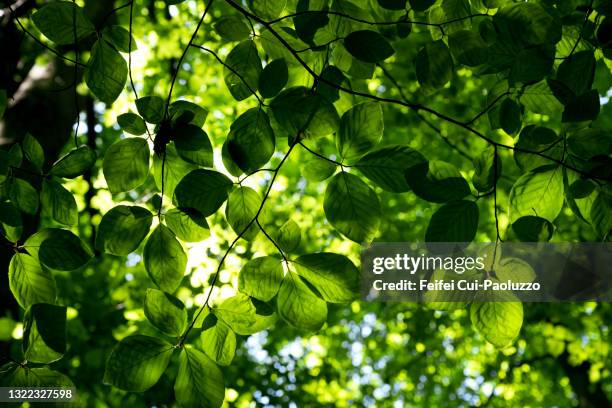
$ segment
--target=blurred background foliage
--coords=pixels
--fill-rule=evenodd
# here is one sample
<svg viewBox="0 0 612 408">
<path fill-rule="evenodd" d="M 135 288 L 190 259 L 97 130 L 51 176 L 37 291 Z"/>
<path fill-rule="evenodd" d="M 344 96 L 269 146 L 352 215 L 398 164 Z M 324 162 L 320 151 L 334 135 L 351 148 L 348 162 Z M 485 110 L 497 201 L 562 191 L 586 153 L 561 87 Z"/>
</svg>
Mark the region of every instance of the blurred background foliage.
<svg viewBox="0 0 612 408">
<path fill-rule="evenodd" d="M 499 351 L 473 330 L 467 310 L 439 313 L 417 304 L 352 302 L 348 305 L 330 305 L 328 323 L 317 333 L 307 335 L 281 322 L 268 330 L 248 337 L 240 337 L 236 357 L 230 366 L 225 368 L 227 406 L 488 406 L 495 407 L 518 406 L 609 406 L 612 399 L 610 336 L 611 306 L 607 303 L 524 304 L 524 326 L 515 344 Z M 173 380 L 178 366 L 174 360 L 157 385 L 144 393 L 128 393 L 103 384 L 104 364 L 115 342 L 135 332 L 160 336 L 144 317 L 143 300 L 146 288 L 151 286 L 138 251 L 125 258 L 100 254 L 80 271 L 54 274 L 58 287 L 58 303 L 68 306 L 68 352 L 52 367 L 70 377 L 76 386 L 82 406 L 174 406 Z M 5 150 L 23 138 L 24 130 L 42 136 L 47 165 L 69 150 L 76 108 L 72 96 L 73 69 L 23 33 L 8 8 L 10 3 L 28 30 L 43 39 L 27 16 L 44 1 L 4 1 L 0 22 L 1 81 L 11 101 L 0 130 L 0 142 Z M 137 190 L 111 195 L 100 170 L 105 150 L 122 136 L 116 116 L 134 109 L 134 94 L 126 90 L 111 106 L 93 100 L 83 83 L 78 86 L 79 141 L 98 151 L 98 162 L 90 173 L 63 184 L 76 198 L 79 210 L 78 235 L 93 246 L 94 231 L 103 214 L 119 203 L 136 203 L 156 211 L 152 198 L 158 190 L 152 175 Z M 173 6 L 171 1 L 135 0 L 132 28 L 138 48 L 132 53 L 132 75 L 139 95 L 168 95 L 172 74 L 204 6 L 202 1 L 186 1 Z M 359 245 L 345 239 L 327 223 L 321 206 L 326 183 L 308 181 L 302 176 L 309 153 L 301 148 L 287 160 L 270 195 L 266 220 L 277 228 L 290 218 L 303 229 L 298 254 L 327 251 L 345 254 L 359 265 Z M 487 93 L 498 81 L 496 75 L 475 76 L 470 68 L 458 68 L 450 84 L 434 93 L 423 92 L 418 85 L 413 61 L 424 43 L 441 33 L 434 27 L 412 25 L 410 35 L 393 43 L 397 53 L 383 65 L 410 99 L 457 118 L 473 118 L 487 106 Z M 222 170 L 220 151 L 234 118 L 258 103 L 253 97 L 236 103 L 223 82 L 223 68 L 213 56 L 192 47 L 183 61 L 174 91 L 174 98 L 185 98 L 210 110 L 204 127 L 215 149 L 215 165 Z M 425 120 L 411 110 L 385 104 L 384 144 L 407 144 L 427 156 L 455 164 L 469 181 L 474 171 L 471 161 L 487 143 L 451 124 L 426 115 Z M 193 313 L 202 303 L 220 257 L 235 236 L 221 212 L 209 217 L 210 239 L 188 245 L 188 271 L 176 295 Z M 434 206 L 410 193 L 394 194 L 377 189 L 383 208 L 383 221 L 375 240 L 381 242 L 422 241 Z M 2 269 L 0 335 L 2 358 L 19 355 L 23 313 L 9 292 L 6 271 L 12 248 L 2 246 Z M 246 260 L 276 252 L 271 243 L 261 236 L 252 242 L 241 240 L 226 261 L 212 296 L 222 299 L 236 293 L 238 272 Z M 233 12 L 224 1 L 216 1 L 197 38 L 224 59 L 236 43 L 220 38 L 212 23 Z M 594 241 L 598 238 L 590 225 L 577 219 L 567 206 L 555 224 L 554 242 Z M 499 150 L 504 171 L 498 186 L 498 217 L 501 231 L 508 229 L 508 192 L 520 173 L 510 151 Z M 599 92 L 602 106 L 598 122 L 609 131 L 612 126 L 609 98 L 612 85 L 611 60 L 599 57 L 594 86 Z M 87 0 L 78 2 L 96 25 L 106 20 L 128 27 L 129 8 L 114 10 L 121 2 Z M 370 78 L 353 80 L 352 87 L 384 97 L 402 98 L 397 88 L 379 66 Z M 496 231 L 491 197 L 477 200 L 481 214 L 476 241 L 495 241 Z M 583 12 L 594 2 L 575 0 L 541 1 L 546 7 Z M 490 129 L 485 116 L 475 125 L 494 140 L 513 145 L 513 135 Z M 523 122 L 560 129 L 560 125 L 548 116 L 524 111 Z M 53 222 L 37 215 L 24 217 L 24 237 Z M 325 155 L 334 155 L 333 141 L 324 137 L 309 146 Z M 245 184 L 261 191 L 270 178 L 264 172 L 251 176 Z M 291 84 L 312 85 L 311 79 L 292 66 Z M 380 10 L 376 0 L 354 2 L 361 11 Z M 505 1 L 471 1 L 472 10 L 486 12 L 486 4 Z M 426 22 L 429 14 L 412 10 L 409 18 Z M 285 15 L 296 9 L 297 0 L 287 0 Z M 337 102 L 340 113 L 355 102 Z M 285 151 L 286 140 L 279 139 L 276 150 Z M 276 165 L 283 156 L 277 152 L 270 163 Z M 74 59 L 74 53 L 66 46 L 65 55 Z"/>
</svg>

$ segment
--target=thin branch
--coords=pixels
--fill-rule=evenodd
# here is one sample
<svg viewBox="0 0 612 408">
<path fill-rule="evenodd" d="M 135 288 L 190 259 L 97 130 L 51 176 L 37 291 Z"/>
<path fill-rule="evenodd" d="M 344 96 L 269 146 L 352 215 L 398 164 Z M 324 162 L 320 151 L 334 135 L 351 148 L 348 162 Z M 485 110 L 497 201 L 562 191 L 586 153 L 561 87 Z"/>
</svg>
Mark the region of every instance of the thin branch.
<svg viewBox="0 0 612 408">
<path fill-rule="evenodd" d="M 481 117 L 485 114 L 496 105 L 497 102 L 502 98 L 510 94 L 510 93 L 511 92 L 507 91 L 498 96 L 483 110 L 473 117 L 473 118 L 466 122 L 464 122 L 464 124 L 469 126 L 475 122 Z"/>
<path fill-rule="evenodd" d="M 300 140 L 299 145 L 301 146 L 306 150 L 317 157 L 318 157 L 329 162 L 342 167 L 351 167 L 340 162 L 329 158 L 311 149 L 304 144 Z"/>
<path fill-rule="evenodd" d="M 276 248 L 282 257 L 286 264 L 288 260 L 284 252 L 280 247 L 276 241 L 269 235 L 261 224 L 258 218 L 255 221 L 257 225 L 262 232 L 266 237 Z"/>
<path fill-rule="evenodd" d="M 81 67 L 86 67 L 87 65 L 74 60 L 64 56 L 58 51 L 44 43 L 33 34 L 29 31 L 24 26 L 16 15 L 11 5 L 7 5 L 9 9 L 13 15 L 15 20 L 23 32 L 33 39 L 33 40 L 44 48 L 51 52 L 59 58 L 66 61 Z"/>
<path fill-rule="evenodd" d="M 436 126 L 430 121 L 417 111 L 416 110 L 416 115 L 429 127 L 433 130 L 435 134 L 441 138 L 446 144 L 462 156 L 468 160 L 473 161 L 472 157 L 463 151 L 446 137 L 442 133 L 441 129 Z M 402 98 L 405 102 L 409 102 L 409 101 L 399 83 L 395 78 L 383 65 L 379 63 L 378 65 L 387 79 L 392 83 Z"/>
<path fill-rule="evenodd" d="M 392 21 L 376 21 L 368 20 L 352 16 L 348 14 L 337 11 L 329 10 L 306 10 L 286 15 L 266 22 L 268 24 L 273 25 L 286 19 L 303 16 L 312 15 L 323 15 L 327 16 L 331 15 L 374 26 L 386 26 L 400 24 L 402 23 L 426 26 L 441 27 L 453 23 L 476 17 L 490 17 L 491 15 L 484 13 L 479 13 L 467 16 L 461 17 L 438 23 L 434 23 L 417 21 L 412 21 L 407 19 L 407 14 L 400 19 Z"/>
<path fill-rule="evenodd" d="M 178 61 L 174 74 L 172 78 L 170 88 L 167 99 L 165 109 L 165 116 L 167 119 L 169 112 L 169 106 L 173 91 L 176 80 L 181 68 L 182 63 L 190 47 L 193 43 L 202 24 L 208 12 L 214 1 L 215 0 L 210 0 L 197 24 L 196 28 L 193 32 L 191 37 L 181 56 Z"/>
<path fill-rule="evenodd" d="M 255 216 L 250 221 L 231 243 L 219 262 L 219 264 L 215 272 L 205 301 L 196 314 L 185 332 L 181 336 L 178 344 L 181 345 L 184 341 L 200 316 L 204 309 L 204 308 L 209 307 L 209 302 L 222 267 L 223 267 L 225 260 L 237 242 L 258 219 L 268 198 L 274 184 L 275 180 L 278 175 L 281 168 L 295 147 L 296 143 L 293 143 L 289 148 L 287 152 L 274 170 L 272 178 Z"/>
</svg>

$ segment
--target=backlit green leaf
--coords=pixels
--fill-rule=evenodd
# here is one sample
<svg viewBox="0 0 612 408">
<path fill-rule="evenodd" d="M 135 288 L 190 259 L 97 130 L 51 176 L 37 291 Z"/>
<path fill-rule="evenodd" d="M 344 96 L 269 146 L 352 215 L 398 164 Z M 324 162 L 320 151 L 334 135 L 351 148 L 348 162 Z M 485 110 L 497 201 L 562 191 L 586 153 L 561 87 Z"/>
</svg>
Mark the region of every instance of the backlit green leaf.
<svg viewBox="0 0 612 408">
<path fill-rule="evenodd" d="M 49 39 L 59 45 L 71 44 L 75 42 L 75 29 L 76 31 L 76 39 L 79 40 L 91 34 L 95 33 L 95 27 L 85 14 L 82 8 L 69 1 L 58 1 L 49 3 L 44 6 L 32 15 L 32 19 L 37 28 Z"/>
<path fill-rule="evenodd" d="M 26 312 L 24 318 L 23 345 L 22 345 L 24 357 L 27 361 L 38 363 L 50 363 L 59 360 L 64 354 L 66 350 L 66 307 L 43 303 L 38 303 L 30 306 Z"/>
<path fill-rule="evenodd" d="M 16 253 L 12 258 L 9 265 L 8 275 L 10 288 L 13 295 L 21 307 L 25 309 L 34 304 L 39 303 L 54 303 L 56 295 L 56 285 L 51 273 L 47 270 L 42 268 L 39 262 L 34 257 L 24 253 Z"/>
<path fill-rule="evenodd" d="M 327 186 L 323 204 L 326 217 L 332 226 L 348 238 L 356 242 L 367 242 L 374 238 L 378 230 L 382 213 L 379 200 L 375 192 L 357 176 L 345 172 L 341 172 L 333 177 Z"/>
<path fill-rule="evenodd" d="M 344 256 L 332 253 L 317 253 L 300 256 L 293 263 L 296 273 L 305 279 L 316 288 L 319 293 L 324 300 L 331 303 L 341 303 L 348 302 L 355 299 L 359 293 L 360 275 L 359 271 L 351 261 Z"/>
<path fill-rule="evenodd" d="M 173 293 L 180 284 L 185 273 L 187 262 L 187 257 L 181 245 L 176 239 L 170 228 L 159 224 L 149 237 L 145 245 L 143 255 L 145 267 L 152 281 L 162 290 L 169 293 Z"/>
<path fill-rule="evenodd" d="M 172 336 L 180 336 L 187 326 L 187 311 L 183 303 L 175 297 L 162 291 L 156 289 L 148 288 L 145 295 L 144 304 L 144 313 L 147 318 L 156 328 L 165 333 Z"/>
<path fill-rule="evenodd" d="M 225 388 L 223 374 L 213 361 L 200 351 L 188 345 L 181 352 L 178 373 L 174 387 L 175 395 L 176 399 L 182 407 L 189 408 L 220 408 L 223 402 L 225 393 Z"/>
<path fill-rule="evenodd" d="M 261 204 L 261 198 L 256 191 L 248 187 L 239 187 L 233 191 L 229 196 L 225 212 L 227 220 L 236 234 L 242 234 L 242 238 L 249 240 L 253 240 L 257 235 L 259 231 L 257 224 L 252 221 L 256 215 Z"/>
<path fill-rule="evenodd" d="M 118 205 L 110 210 L 103 216 L 97 229 L 96 242 L 96 248 L 101 251 L 114 255 L 125 256 L 136 250 L 149 231 L 152 221 L 153 215 L 147 209 L 137 206 L 132 206 Z"/>
<path fill-rule="evenodd" d="M 149 148 L 145 139 L 139 138 L 127 138 L 119 141 L 110 146 L 105 155 L 103 163 L 103 171 L 109 190 L 113 193 L 132 190 L 144 183 L 149 173 L 149 165 L 150 155 Z"/>
<path fill-rule="evenodd" d="M 238 286 L 240 291 L 263 301 L 270 301 L 278 292 L 283 276 L 283 269 L 281 260 L 270 256 L 255 258 L 246 263 L 240 271 L 238 282 Z"/>
<path fill-rule="evenodd" d="M 327 317 L 327 306 L 326 302 L 318 297 L 302 280 L 299 275 L 289 272 L 283 280 L 277 297 L 278 313 L 286 322 L 301 330 L 316 331 L 320 329 L 326 321 Z"/>
<path fill-rule="evenodd" d="M 255 43 L 250 40 L 245 40 L 237 45 L 228 55 L 225 61 L 224 74 L 224 79 L 225 83 L 233 97 L 238 101 L 246 99 L 257 90 L 260 75 L 262 70 L 261 63 Z"/>
<path fill-rule="evenodd" d="M 150 388 L 157 383 L 167 367 L 174 349 L 172 345 L 161 339 L 142 335 L 133 335 L 125 338 L 114 347 L 107 361 L 104 376 L 104 382 L 126 391 L 142 392 Z"/>
<path fill-rule="evenodd" d="M 376 102 L 367 102 L 354 106 L 343 115 L 341 121 L 339 130 L 336 136 L 336 144 L 341 157 L 350 160 L 361 156 L 379 143 L 382 138 L 384 126 L 383 114 L 382 109 L 380 104 Z"/>
<path fill-rule="evenodd" d="M 85 81 L 88 87 L 96 97 L 106 104 L 110 105 L 116 100 L 123 90 L 128 76 L 128 69 L 127 64 L 121 54 L 104 41 L 98 40 L 93 46 L 87 68 L 85 71 Z"/>
<path fill-rule="evenodd" d="M 237 164 L 246 173 L 256 170 L 266 164 L 272 156 L 275 150 L 275 136 L 270 124 L 268 116 L 261 108 L 252 108 L 237 118 L 232 124 L 227 139 L 227 148 L 233 162 Z"/>
<path fill-rule="evenodd" d="M 216 212 L 223 203 L 227 200 L 229 191 L 233 183 L 224 175 L 212 170 L 198 169 L 192 171 L 182 178 L 176 187 L 174 194 L 174 198 L 179 208 L 188 209 L 195 209 L 205 217 L 209 216 Z"/>
<path fill-rule="evenodd" d="M 54 164 L 50 172 L 50 174 L 60 177 L 67 178 L 74 178 L 82 175 L 92 167 L 95 163 L 97 155 L 94 150 L 87 146 L 82 146 L 70 151 L 56 162 Z"/>
</svg>

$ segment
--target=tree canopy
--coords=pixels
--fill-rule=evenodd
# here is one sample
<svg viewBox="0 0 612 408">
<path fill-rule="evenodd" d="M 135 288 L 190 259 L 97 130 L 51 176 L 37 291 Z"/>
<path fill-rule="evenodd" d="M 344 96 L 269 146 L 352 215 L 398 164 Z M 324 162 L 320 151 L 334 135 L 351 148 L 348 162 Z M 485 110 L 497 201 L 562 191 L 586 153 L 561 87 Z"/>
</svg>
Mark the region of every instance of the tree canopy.
<svg viewBox="0 0 612 408">
<path fill-rule="evenodd" d="M 247 406 L 610 406 L 612 398 L 610 304 L 594 302 L 551 304 L 511 302 L 379 303 L 360 300 L 360 244 L 388 242 L 609 242 L 612 228 L 612 5 L 606 0 L 250 0 L 4 1 L 0 15 L 0 219 L 2 270 L 0 329 L 0 385 L 19 387 L 75 386 L 78 406 L 171 406 L 194 407 Z M 486 272 L 501 274 L 514 266 L 494 257 Z"/>
</svg>

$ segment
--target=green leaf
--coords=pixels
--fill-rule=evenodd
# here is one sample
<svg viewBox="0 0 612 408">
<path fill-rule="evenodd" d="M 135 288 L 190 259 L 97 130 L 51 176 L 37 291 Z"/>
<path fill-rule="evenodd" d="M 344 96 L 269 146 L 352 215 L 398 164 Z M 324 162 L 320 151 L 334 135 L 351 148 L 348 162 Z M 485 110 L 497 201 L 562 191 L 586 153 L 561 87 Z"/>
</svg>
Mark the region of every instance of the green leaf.
<svg viewBox="0 0 612 408">
<path fill-rule="evenodd" d="M 37 212 L 39 204 L 39 196 L 37 190 L 28 182 L 19 178 L 14 178 L 10 181 L 9 188 L 9 197 L 15 206 L 25 213 L 33 215 Z"/>
<path fill-rule="evenodd" d="M 138 206 L 132 206 L 118 205 L 113 208 L 103 216 L 97 229 L 96 240 L 96 248 L 101 251 L 107 253 L 120 256 L 126 256 L 136 250 L 148 233 L 151 226 L 153 216 L 149 210 Z"/>
<path fill-rule="evenodd" d="M 22 142 L 23 150 L 25 156 L 38 170 L 42 170 L 44 164 L 45 158 L 43 149 L 38 140 L 28 133 L 24 138 Z"/>
<path fill-rule="evenodd" d="M 327 186 L 324 199 L 324 209 L 326 217 L 332 226 L 348 238 L 356 242 L 366 242 L 372 240 L 376 234 L 382 217 L 381 205 L 375 192 L 357 176 L 342 172 L 334 176 Z"/>
<path fill-rule="evenodd" d="M 24 315 L 23 338 L 23 343 L 22 345 L 24 357 L 28 362 L 41 363 L 50 363 L 59 360 L 63 356 L 66 351 L 66 307 L 43 303 L 38 303 L 30 306 Z"/>
<path fill-rule="evenodd" d="M 138 115 L 131 112 L 130 112 L 119 115 L 117 118 L 117 122 L 122 129 L 124 131 L 130 134 L 140 136 L 138 135 L 143 135 L 146 131 L 146 125 L 143 119 Z"/>
<path fill-rule="evenodd" d="M 17 208 L 10 202 L 0 202 L 0 233 L 10 242 L 17 243 L 21 236 L 23 231 L 23 226 L 21 214 Z"/>
<path fill-rule="evenodd" d="M 544 242 L 549 241 L 552 236 L 554 229 L 552 224 L 547 219 L 529 215 L 518 218 L 512 225 L 512 229 L 521 242 Z"/>
<path fill-rule="evenodd" d="M 307 44 L 314 45 L 318 40 L 315 43 L 315 37 L 317 36 L 317 32 L 327 26 L 330 20 L 328 16 L 325 12 L 328 11 L 328 0 L 298 0 L 295 11 L 297 15 L 293 16 L 293 24 L 295 28 L 295 32 L 298 37 Z M 316 13 L 317 11 L 322 13 Z"/>
<path fill-rule="evenodd" d="M 502 102 L 500 106 L 500 124 L 503 130 L 510 135 L 515 133 L 520 130 L 521 124 L 521 108 L 516 102 L 509 98 L 505 98 Z"/>
<path fill-rule="evenodd" d="M 509 281 L 514 282 L 534 282 L 536 275 L 532 267 L 526 262 L 517 258 L 503 258 L 495 267 L 495 273 L 497 277 L 501 282 L 505 282 Z"/>
<path fill-rule="evenodd" d="M 136 106 L 139 113 L 144 119 L 147 122 L 154 124 L 159 124 L 162 120 L 164 116 L 164 111 L 165 105 L 164 101 L 161 97 L 157 96 L 146 96 L 140 98 L 136 100 Z"/>
<path fill-rule="evenodd" d="M 553 222 L 560 213 L 563 206 L 564 188 L 562 172 L 560 167 L 555 167 L 547 166 L 532 171 L 521 176 L 512 187 L 509 198 L 510 206 L 510 216 L 512 223 L 521 217 L 529 215 L 541 217 L 551 222 Z"/>
<path fill-rule="evenodd" d="M 190 124 L 179 127 L 173 130 L 175 147 L 180 157 L 190 163 L 205 167 L 213 167 L 213 149 L 207 134 L 198 126 Z"/>
<path fill-rule="evenodd" d="M 283 277 L 283 269 L 281 260 L 271 256 L 266 256 L 255 258 L 246 263 L 241 270 L 238 279 L 238 287 L 240 291 L 265 302 L 270 301 L 278 293 Z"/>
<path fill-rule="evenodd" d="M 79 40 L 91 34 L 95 33 L 95 27 L 85 14 L 82 8 L 69 1 L 59 1 L 46 4 L 32 15 L 32 20 L 38 29 L 49 39 L 59 45 L 71 44 L 75 43 L 75 30 L 76 32 L 76 40 Z"/>
<path fill-rule="evenodd" d="M 175 346 L 163 340 L 145 335 L 133 335 L 123 339 L 114 347 L 107 361 L 104 376 L 104 382 L 123 390 L 135 392 L 143 392 L 155 385 L 166 369 Z"/>
<path fill-rule="evenodd" d="M 148 288 L 145 295 L 144 304 L 144 311 L 145 315 L 152 325 L 168 335 L 177 337 L 182 334 L 187 326 L 187 311 L 183 303 L 175 297 L 162 291 L 152 288 Z"/>
<path fill-rule="evenodd" d="M 551 116 L 554 116 L 561 112 L 563 106 L 554 95 L 546 81 L 541 81 L 535 84 L 527 86 L 523 89 L 520 99 L 520 103 L 525 106 L 526 109 L 534 113 L 539 113 Z"/>
<path fill-rule="evenodd" d="M 495 147 L 489 144 L 474 161 L 474 169 L 475 169 L 472 181 L 473 184 L 476 189 L 481 192 L 489 192 L 494 186 L 497 180 L 500 176 L 502 171 L 502 162 L 499 158 L 495 161 Z M 497 169 L 494 169 L 494 162 L 496 162 Z"/>
<path fill-rule="evenodd" d="M 74 178 L 82 175 L 92 167 L 95 163 L 97 156 L 94 150 L 87 146 L 82 146 L 68 152 L 67 154 L 54 163 L 49 174 L 64 178 Z"/>
<path fill-rule="evenodd" d="M 530 83 L 540 81 L 549 75 L 553 68 L 555 53 L 555 47 L 551 45 L 541 45 L 543 46 L 534 47 L 521 50 L 515 55 L 513 55 L 509 77 L 510 83 Z"/>
<path fill-rule="evenodd" d="M 38 254 L 40 262 L 45 266 L 53 270 L 64 271 L 73 271 L 78 269 L 85 265 L 91 258 L 90 250 L 85 248 L 81 239 L 68 230 L 58 229 L 52 229 L 46 239 L 41 243 Z"/>
<path fill-rule="evenodd" d="M 458 63 L 468 66 L 473 67 L 484 64 L 487 60 L 487 55 L 486 51 L 487 45 L 480 35 L 474 31 L 464 30 L 460 30 L 450 34 L 448 39 L 449 49 L 452 55 Z"/>
<path fill-rule="evenodd" d="M 165 157 L 165 161 L 163 164 L 164 178 L 163 176 L 164 195 L 167 197 L 173 197 L 175 189 L 179 182 L 191 171 L 197 169 L 197 166 L 182 159 L 178 154 L 173 142 L 172 142 L 166 146 Z M 161 190 L 162 172 L 162 165 L 163 157 L 154 154 L 153 159 L 153 172 L 156 186 Z"/>
<path fill-rule="evenodd" d="M 531 170 L 550 163 L 549 159 L 530 153 L 526 153 L 527 151 L 540 152 L 549 157 L 560 160 L 563 153 L 563 144 L 555 132 L 551 129 L 544 127 L 529 125 L 522 130 L 516 145 L 517 150 L 513 151 L 515 160 L 521 169 L 526 170 Z"/>
<path fill-rule="evenodd" d="M 600 155 L 608 155 L 612 154 L 612 132 L 601 129 L 585 128 L 571 135 L 567 140 L 567 147 L 572 154 L 582 159 L 587 160 Z"/>
<path fill-rule="evenodd" d="M 102 32 L 102 38 L 121 52 L 128 53 L 137 49 L 137 45 L 133 37 L 130 38 L 130 32 L 123 27 L 119 25 L 110 25 L 106 26 Z M 130 40 L 131 38 L 131 46 L 130 44 Z"/>
<path fill-rule="evenodd" d="M 437 89 L 441 88 L 452 79 L 453 71 L 454 68 L 452 58 L 448 48 L 442 40 L 438 40 L 427 44 L 420 50 L 416 57 L 416 73 L 419 84 L 423 87 Z"/>
<path fill-rule="evenodd" d="M 470 314 L 471 322 L 480 334 L 490 343 L 499 348 L 504 348 L 510 345 L 519 334 L 523 321 L 523 310 L 522 303 L 516 299 L 514 295 L 509 292 L 495 292 L 495 294 L 484 294 L 480 295 L 481 301 L 476 301 L 471 304 L 470 309 Z"/>
<path fill-rule="evenodd" d="M 58 223 L 69 226 L 76 225 L 78 221 L 78 211 L 76 202 L 72 194 L 67 190 L 58 182 L 52 179 L 44 179 L 42 185 L 41 200 L 42 212 Z"/>
<path fill-rule="evenodd" d="M 600 108 L 600 98 L 597 90 L 591 90 L 573 98 L 565 104 L 565 108 L 562 117 L 562 122 L 566 123 L 571 122 L 579 122 L 595 120 L 599 114 Z"/>
<path fill-rule="evenodd" d="M 518 44 L 530 46 L 545 44 L 554 44 L 560 40 L 562 33 L 560 21 L 547 12 L 540 4 L 522 2 L 503 7 L 495 15 L 493 19 L 498 35 L 502 40 L 511 44 Z"/>
<path fill-rule="evenodd" d="M 576 95 L 581 95 L 591 89 L 595 74 L 596 62 L 593 51 L 580 51 L 571 55 L 567 58 L 559 65 L 556 78 L 567 87 Z"/>
<path fill-rule="evenodd" d="M 22 308 L 26 309 L 31 305 L 38 303 L 54 303 L 56 295 L 56 285 L 52 275 L 48 270 L 42 268 L 38 261 L 32 256 L 22 253 L 16 253 L 10 261 L 8 274 L 9 282 L 9 286 L 14 297 Z"/>
<path fill-rule="evenodd" d="M 213 170 L 199 169 L 192 171 L 182 178 L 176 187 L 174 194 L 174 198 L 179 208 L 186 209 L 196 209 L 202 216 L 207 217 L 216 212 L 219 208 L 228 198 L 228 192 L 233 184 L 226 176 Z"/>
<path fill-rule="evenodd" d="M 313 155 L 309 159 L 305 160 L 303 165 L 301 168 L 302 174 L 305 179 L 309 181 L 318 182 L 323 181 L 332 176 L 335 172 L 337 167 L 336 164 Z"/>
<path fill-rule="evenodd" d="M 393 145 L 378 149 L 367 154 L 358 160 L 353 167 L 357 168 L 363 175 L 383 189 L 387 191 L 398 193 L 410 191 L 410 187 L 404 176 L 406 170 L 417 164 L 427 162 L 421 153 L 407 146 Z"/>
<path fill-rule="evenodd" d="M 208 110 L 199 106 L 194 103 L 184 100 L 178 100 L 170 104 L 169 109 L 169 114 L 171 118 L 175 121 L 187 115 L 190 117 L 189 123 L 199 127 L 203 126 L 209 113 Z"/>
<path fill-rule="evenodd" d="M 425 242 L 471 242 L 474 238 L 478 229 L 479 212 L 478 207 L 475 202 L 471 201 L 462 200 L 448 203 L 439 208 L 431 217 L 425 236 Z"/>
<path fill-rule="evenodd" d="M 259 17 L 269 20 L 277 18 L 283 11 L 286 5 L 286 0 L 248 0 L 247 3 L 250 9 L 254 11 Z"/>
<path fill-rule="evenodd" d="M 600 239 L 605 240 L 609 237 L 612 230 L 612 198 L 607 193 L 602 191 L 598 195 L 591 207 L 590 214 L 591 223 L 597 234 Z"/>
<path fill-rule="evenodd" d="M 369 63 L 376 63 L 385 60 L 391 56 L 396 52 L 393 48 L 381 34 L 375 31 L 369 30 L 359 30 L 351 33 L 344 38 L 344 45 L 347 51 L 354 57 L 361 61 Z"/>
<path fill-rule="evenodd" d="M 251 328 L 256 322 L 256 309 L 250 298 L 244 294 L 239 293 L 222 301 L 220 305 L 216 306 L 212 310 L 215 315 L 226 323 L 236 333 L 242 335 L 248 335 L 253 333 Z"/>
<path fill-rule="evenodd" d="M 14 363 L 10 363 L 0 368 L 0 384 L 3 386 L 24 388 L 22 387 L 39 388 L 49 387 L 68 388 L 75 388 L 75 386 L 68 377 L 56 371 L 51 370 L 45 366 L 40 368 L 21 366 Z M 12 364 L 10 368 L 5 371 L 5 366 Z"/>
<path fill-rule="evenodd" d="M 85 73 L 85 81 L 88 87 L 97 98 L 108 105 L 112 104 L 122 92 L 127 79 L 128 73 L 127 63 L 118 51 L 117 51 L 104 41 L 99 40 L 94 43 L 91 51 L 91 55 Z"/>
<path fill-rule="evenodd" d="M 384 122 L 382 108 L 380 104 L 376 102 L 366 102 L 354 106 L 342 115 L 339 131 L 336 135 L 336 143 L 340 156 L 346 159 L 354 159 L 359 157 L 366 153 L 380 142 L 383 136 Z"/>
<path fill-rule="evenodd" d="M 227 172 L 236 177 L 240 176 L 243 172 L 233 160 L 229 152 L 228 146 L 227 139 L 223 142 L 221 154 L 223 165 Z"/>
<path fill-rule="evenodd" d="M 278 230 L 275 235 L 275 240 L 277 244 L 283 251 L 287 252 L 291 252 L 295 250 L 299 245 L 301 240 L 301 232 L 300 228 L 297 223 L 290 219 L 289 219 Z"/>
<path fill-rule="evenodd" d="M 200 351 L 188 345 L 181 354 L 180 359 L 180 363 L 174 388 L 176 400 L 183 408 L 217 408 L 222 406 L 225 394 L 225 390 L 223 374 L 213 361 Z"/>
<path fill-rule="evenodd" d="M 291 263 L 295 266 L 295 272 L 311 284 L 318 292 L 325 301 L 332 303 L 342 303 L 349 302 L 357 298 L 360 288 L 360 273 L 356 266 L 346 257 L 338 254 L 322 252 L 324 253 L 309 254 L 301 256 Z"/>
<path fill-rule="evenodd" d="M 236 335 L 225 322 L 217 318 L 214 314 L 210 313 L 205 317 L 202 327 L 201 339 L 202 341 L 202 348 L 205 353 L 218 364 L 222 366 L 226 366 L 230 365 L 234 357 L 236 348 Z"/>
<path fill-rule="evenodd" d="M 405 178 L 408 184 L 416 195 L 425 200 L 432 202 L 441 203 L 458 200 L 470 194 L 470 189 L 468 183 L 462 176 L 458 169 L 451 164 L 442 161 L 435 160 L 428 162 L 423 162 L 409 168 L 405 174 Z"/>
<path fill-rule="evenodd" d="M 308 88 L 299 86 L 287 89 L 283 91 L 270 103 L 270 107 L 276 120 L 286 132 L 289 140 L 293 140 L 297 136 L 301 135 L 314 138 L 319 137 L 326 136 L 335 132 L 338 128 L 340 123 L 340 119 L 334 105 L 322 96 L 318 94 L 313 94 Z"/>
<path fill-rule="evenodd" d="M 285 59 L 281 58 L 272 61 L 265 66 L 259 79 L 259 91 L 264 98 L 271 98 L 277 95 L 286 85 L 288 81 L 288 68 Z"/>
<path fill-rule="evenodd" d="M 251 40 L 245 40 L 232 49 L 225 60 L 224 71 L 224 81 L 234 99 L 240 101 L 246 99 L 257 90 L 260 75 L 262 70 L 261 63 L 255 43 Z"/>
<path fill-rule="evenodd" d="M 23 152 L 19 144 L 13 144 L 10 148 L 8 152 L 8 157 L 7 161 L 9 166 L 17 168 L 21 166 L 23 159 Z"/>
<path fill-rule="evenodd" d="M 240 169 L 246 173 L 256 170 L 266 164 L 272 156 L 275 150 L 275 136 L 270 124 L 268 116 L 261 108 L 252 108 L 238 117 L 232 124 L 227 139 L 227 148 L 233 162 L 237 164 Z"/>
<path fill-rule="evenodd" d="M 283 280 L 277 298 L 278 312 L 281 317 L 291 325 L 301 330 L 316 331 L 320 329 L 326 321 L 327 317 L 327 306 L 326 302 L 318 297 L 302 280 L 299 275 L 289 272 Z"/>
<path fill-rule="evenodd" d="M 174 208 L 167 211 L 164 216 L 167 225 L 176 235 L 180 239 L 186 242 L 199 242 L 210 236 L 210 228 L 205 218 L 195 210 L 182 210 L 178 208 Z"/>
<path fill-rule="evenodd" d="M 239 187 L 230 194 L 227 202 L 225 214 L 228 222 L 237 235 L 242 234 L 242 238 L 248 241 L 253 240 L 257 235 L 259 231 L 258 226 L 252 221 L 255 217 L 260 207 L 262 200 L 258 193 L 254 190 L 248 187 Z"/>
<path fill-rule="evenodd" d="M 152 281 L 161 289 L 166 292 L 173 293 L 179 286 L 184 276 L 187 264 L 187 257 L 180 243 L 176 239 L 172 231 L 168 227 L 159 224 L 149 237 L 145 245 L 143 255 L 145 267 Z"/>
<path fill-rule="evenodd" d="M 215 31 L 224 39 L 231 41 L 240 41 L 248 38 L 251 33 L 250 29 L 244 20 L 240 15 L 231 15 L 226 17 L 222 17 L 213 24 Z"/>
<path fill-rule="evenodd" d="M 145 139 L 141 138 L 127 138 L 118 141 L 109 147 L 105 155 L 103 163 L 103 172 L 109 189 L 112 193 L 116 193 L 131 190 L 143 184 L 147 178 L 149 173 L 149 167 L 150 153 L 148 145 Z"/>
</svg>

